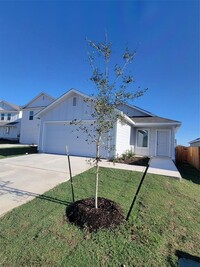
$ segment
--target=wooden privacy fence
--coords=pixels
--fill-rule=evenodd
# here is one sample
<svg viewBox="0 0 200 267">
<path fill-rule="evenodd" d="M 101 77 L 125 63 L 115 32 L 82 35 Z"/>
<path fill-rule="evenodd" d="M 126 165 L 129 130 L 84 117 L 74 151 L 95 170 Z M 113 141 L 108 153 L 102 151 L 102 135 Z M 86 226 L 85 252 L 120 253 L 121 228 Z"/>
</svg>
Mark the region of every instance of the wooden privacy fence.
<svg viewBox="0 0 200 267">
<path fill-rule="evenodd" d="M 183 162 L 191 164 L 193 166 L 199 170 L 200 170 L 200 147 L 191 147 L 177 146 L 176 149 L 176 162 Z"/>
</svg>

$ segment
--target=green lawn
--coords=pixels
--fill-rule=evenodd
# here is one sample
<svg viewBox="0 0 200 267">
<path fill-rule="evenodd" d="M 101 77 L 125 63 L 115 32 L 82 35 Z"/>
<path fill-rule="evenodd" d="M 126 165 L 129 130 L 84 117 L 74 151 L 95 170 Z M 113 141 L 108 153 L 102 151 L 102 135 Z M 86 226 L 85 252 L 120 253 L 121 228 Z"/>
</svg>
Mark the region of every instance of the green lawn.
<svg viewBox="0 0 200 267">
<path fill-rule="evenodd" d="M 7 157 L 11 157 L 16 156 L 23 155 L 27 153 L 30 154 L 37 153 L 37 147 L 31 146 L 26 146 L 22 147 L 18 147 L 2 148 L 0 146 L 0 159 Z"/>
<path fill-rule="evenodd" d="M 128 267 L 139 266 L 177 266 L 178 259 L 175 255 L 176 249 L 196 256 L 200 256 L 200 187 L 195 181 L 191 181 L 189 176 L 181 182 L 174 179 L 152 174 L 147 174 L 144 183 L 129 221 L 114 230 L 101 230 L 96 233 L 88 233 L 66 222 L 65 213 L 66 207 L 71 200 L 70 187 L 70 182 L 61 184 L 41 197 L 34 200 L 12 211 L 0 219 L 1 238 L 0 249 L 0 266 L 13 267 L 33 266 L 64 267 L 96 267 L 108 266 L 119 267 L 124 265 Z M 127 214 L 129 207 L 143 173 L 101 168 L 100 183 L 100 195 L 111 199 L 121 204 L 125 214 Z M 76 200 L 93 196 L 94 186 L 94 168 L 84 173 L 75 177 L 74 182 Z"/>
</svg>

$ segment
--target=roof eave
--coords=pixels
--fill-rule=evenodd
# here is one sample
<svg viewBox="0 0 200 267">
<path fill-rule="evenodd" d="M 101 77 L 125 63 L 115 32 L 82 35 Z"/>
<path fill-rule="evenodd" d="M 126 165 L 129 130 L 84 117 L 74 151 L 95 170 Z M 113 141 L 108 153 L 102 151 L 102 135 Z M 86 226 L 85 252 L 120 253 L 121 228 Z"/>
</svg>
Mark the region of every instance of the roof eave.
<svg viewBox="0 0 200 267">
<path fill-rule="evenodd" d="M 168 123 L 164 122 L 166 123 L 135 123 L 135 126 L 139 126 L 141 127 L 145 126 L 143 127 L 152 126 L 175 126 L 180 127 L 181 125 L 181 123 L 175 123 L 177 122 L 172 123 Z"/>
</svg>

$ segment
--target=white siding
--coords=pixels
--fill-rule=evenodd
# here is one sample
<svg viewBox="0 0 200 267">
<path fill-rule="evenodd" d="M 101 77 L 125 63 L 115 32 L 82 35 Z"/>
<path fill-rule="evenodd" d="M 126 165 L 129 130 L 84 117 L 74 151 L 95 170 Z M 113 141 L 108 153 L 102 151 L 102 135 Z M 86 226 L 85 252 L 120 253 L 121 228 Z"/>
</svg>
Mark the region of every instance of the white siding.
<svg viewBox="0 0 200 267">
<path fill-rule="evenodd" d="M 0 138 L 2 138 L 10 140 L 15 139 L 15 140 L 19 139 L 20 127 L 20 123 L 19 123 L 14 126 L 1 126 L 0 129 Z"/>
<path fill-rule="evenodd" d="M 35 115 L 45 107 L 54 101 L 53 100 L 52 98 L 45 94 L 42 94 L 28 104 L 27 105 L 23 110 L 22 113 L 21 125 L 20 136 L 20 143 L 25 144 L 34 144 L 38 145 L 39 143 L 40 129 L 41 122 L 40 121 Z M 34 115 L 33 120 L 29 120 L 30 111 L 32 111 Z"/>
<path fill-rule="evenodd" d="M 43 114 L 41 118 L 44 121 L 67 121 L 75 119 L 82 120 L 88 120 L 93 119 L 91 115 L 92 111 L 92 108 L 89 102 L 85 102 L 82 96 L 75 94 L 71 94 L 68 98 L 64 99 L 63 100 L 63 101 L 59 103 L 46 113 Z M 76 106 L 73 106 L 73 98 L 76 97 Z"/>
<path fill-rule="evenodd" d="M 20 139 L 20 143 L 25 144 L 34 144 L 38 145 L 39 141 L 40 125 L 40 120 L 34 117 L 33 120 L 29 120 L 29 116 L 30 110 L 23 110 L 23 115 L 21 121 Z M 40 109 L 34 109 L 34 114 L 36 114 L 39 110 Z"/>
<path fill-rule="evenodd" d="M 42 95 L 38 97 L 38 98 L 31 102 L 30 103 L 27 107 L 26 105 L 26 108 L 30 108 L 41 107 L 45 107 L 49 105 L 49 104 L 53 102 L 53 99 L 45 94 L 42 94 Z"/>
<path fill-rule="evenodd" d="M 116 156 L 120 156 L 123 153 L 128 150 L 133 150 L 134 148 L 133 135 L 133 131 L 131 125 L 123 123 L 122 124 L 119 120 L 116 124 Z"/>
</svg>

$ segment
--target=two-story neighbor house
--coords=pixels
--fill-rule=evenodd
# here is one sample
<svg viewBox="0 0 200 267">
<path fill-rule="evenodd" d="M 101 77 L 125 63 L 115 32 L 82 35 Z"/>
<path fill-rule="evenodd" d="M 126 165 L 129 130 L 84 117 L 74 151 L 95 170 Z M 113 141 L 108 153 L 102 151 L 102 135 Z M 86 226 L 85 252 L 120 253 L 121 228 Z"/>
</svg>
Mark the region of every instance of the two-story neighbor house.
<svg viewBox="0 0 200 267">
<path fill-rule="evenodd" d="M 22 117 L 21 121 L 20 138 L 20 143 L 25 144 L 33 144 L 38 145 L 39 143 L 40 123 L 40 121 L 35 115 L 50 104 L 55 100 L 54 98 L 47 94 L 42 92 L 34 98 L 24 106 L 22 108 Z"/>
<path fill-rule="evenodd" d="M 21 114 L 20 107 L 16 105 L 3 100 L 0 100 L 0 138 L 2 138 L 10 140 L 19 140 L 20 130 L 20 126 Z"/>
</svg>

